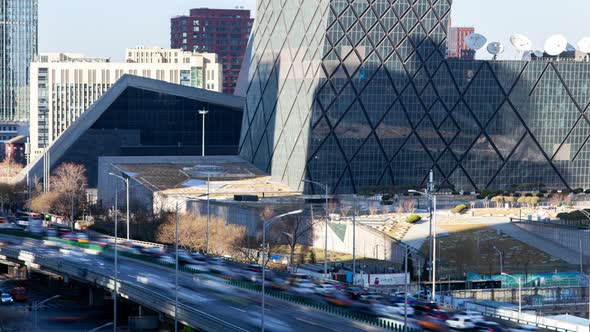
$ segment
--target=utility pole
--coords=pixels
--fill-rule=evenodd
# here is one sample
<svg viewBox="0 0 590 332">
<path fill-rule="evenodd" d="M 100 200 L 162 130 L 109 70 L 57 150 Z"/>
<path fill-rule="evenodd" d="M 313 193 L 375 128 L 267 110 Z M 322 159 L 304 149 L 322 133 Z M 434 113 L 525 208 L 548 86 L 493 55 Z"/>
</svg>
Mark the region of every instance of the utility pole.
<svg viewBox="0 0 590 332">
<path fill-rule="evenodd" d="M 429 230 L 429 238 L 431 239 L 429 242 L 429 271 L 430 269 L 429 277 L 433 276 L 432 275 L 433 249 L 432 234 L 433 230 L 432 226 L 433 212 L 433 207 L 432 200 L 429 200 L 429 213 L 430 217 Z M 430 170 L 429 175 L 429 180 L 428 182 L 426 191 L 427 195 L 431 195 L 434 191 L 433 172 L 434 171 Z M 434 283 L 434 280 L 429 280 Z"/>
<path fill-rule="evenodd" d="M 204 158 L 205 154 L 205 118 L 209 111 L 205 109 L 203 109 L 198 111 L 201 116 L 202 114 L 202 155 Z"/>
</svg>

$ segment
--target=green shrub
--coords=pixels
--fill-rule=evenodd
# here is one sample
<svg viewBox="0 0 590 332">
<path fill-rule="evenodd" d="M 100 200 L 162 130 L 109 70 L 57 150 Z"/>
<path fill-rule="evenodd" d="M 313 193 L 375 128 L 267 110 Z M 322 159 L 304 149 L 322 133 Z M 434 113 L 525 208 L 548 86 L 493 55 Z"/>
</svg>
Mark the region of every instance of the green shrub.
<svg viewBox="0 0 590 332">
<path fill-rule="evenodd" d="M 555 193 L 553 194 L 558 193 L 558 190 L 554 189 L 550 191 L 552 192 L 550 193 Z"/>
<path fill-rule="evenodd" d="M 408 223 L 412 224 L 417 222 L 421 220 L 421 216 L 414 214 L 409 216 L 405 219 L 406 224 L 407 223 Z"/>
<path fill-rule="evenodd" d="M 510 193 L 505 191 L 502 195 L 502 196 L 507 197 L 511 196 L 511 194 Z"/>
<path fill-rule="evenodd" d="M 583 188 L 575 188 L 573 191 L 574 194 L 579 194 L 583 192 L 584 191 Z"/>
<path fill-rule="evenodd" d="M 389 194 L 384 194 L 382 197 L 382 201 L 389 201 L 391 197 L 390 196 Z"/>
<path fill-rule="evenodd" d="M 568 194 L 571 193 L 571 190 L 567 188 L 563 188 L 561 192 L 564 194 Z"/>
<path fill-rule="evenodd" d="M 382 199 L 381 204 L 386 206 L 393 205 L 393 201 L 391 200 L 383 200 Z"/>
<path fill-rule="evenodd" d="M 542 198 L 546 196 L 542 193 L 538 193 L 537 192 L 536 197 L 541 198 Z"/>
<path fill-rule="evenodd" d="M 543 189 L 538 191 L 541 193 L 546 194 L 547 192 L 548 191 Z"/>
<path fill-rule="evenodd" d="M 455 207 L 456 208 L 451 209 L 451 212 L 457 214 L 464 212 L 468 208 L 467 205 L 463 204 L 460 204 Z"/>
<path fill-rule="evenodd" d="M 531 193 L 525 193 L 524 196 L 527 197 L 531 197 L 534 195 Z"/>
<path fill-rule="evenodd" d="M 513 194 L 513 197 L 517 197 L 517 198 L 522 196 L 520 193 L 516 192 Z"/>
<path fill-rule="evenodd" d="M 452 195 L 460 195 L 460 192 L 454 191 L 453 190 Z"/>
<path fill-rule="evenodd" d="M 587 189 L 583 192 L 586 194 L 590 194 L 590 189 Z"/>
</svg>

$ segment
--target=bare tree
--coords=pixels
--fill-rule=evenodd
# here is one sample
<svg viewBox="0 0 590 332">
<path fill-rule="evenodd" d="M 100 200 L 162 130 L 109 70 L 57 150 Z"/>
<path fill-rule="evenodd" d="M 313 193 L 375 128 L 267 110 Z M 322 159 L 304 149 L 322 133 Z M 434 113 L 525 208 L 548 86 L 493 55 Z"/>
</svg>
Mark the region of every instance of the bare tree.
<svg viewBox="0 0 590 332">
<path fill-rule="evenodd" d="M 412 199 L 405 199 L 402 204 L 403 210 L 407 213 L 413 213 L 415 210 L 416 200 Z"/>
<path fill-rule="evenodd" d="M 53 208 L 56 204 L 59 199 L 59 193 L 49 192 L 47 193 L 41 193 L 33 197 L 30 203 L 30 210 L 40 213 L 53 213 Z"/>
<path fill-rule="evenodd" d="M 75 219 L 76 213 L 85 204 L 86 198 L 85 192 L 87 184 L 86 171 L 85 167 L 82 165 L 71 163 L 62 163 L 54 172 L 54 174 L 51 178 L 51 188 L 52 192 L 58 193 L 60 197 L 56 200 L 52 209 L 56 214 L 64 216 L 73 221 Z"/>
<path fill-rule="evenodd" d="M 552 195 L 549 201 L 549 204 L 554 207 L 558 207 L 562 205 L 561 204 L 563 200 L 563 196 L 560 194 L 556 194 L 558 193 Z"/>
<path fill-rule="evenodd" d="M 12 178 L 18 174 L 23 168 L 23 165 L 22 165 L 11 160 L 7 160 L 0 162 L 0 179 L 8 179 Z"/>
<path fill-rule="evenodd" d="M 368 204 L 368 207 L 369 215 L 376 215 L 377 211 L 378 210 L 376 206 L 372 202 Z"/>
<path fill-rule="evenodd" d="M 225 221 L 215 217 L 211 217 L 209 225 L 209 251 L 215 255 L 221 256 L 226 254 L 233 255 L 240 251 L 236 248 L 245 234 L 245 228 L 242 226 L 226 224 Z M 183 214 L 179 216 L 178 235 L 179 246 L 194 251 L 205 251 L 206 247 L 206 237 L 207 217 Z M 156 236 L 157 242 L 170 243 L 174 243 L 175 239 L 176 218 L 176 214 L 169 214 L 166 222 L 159 227 Z"/>
<path fill-rule="evenodd" d="M 291 270 L 294 270 L 294 257 L 296 246 L 303 243 L 307 244 L 310 243 L 310 233 L 317 222 L 305 216 L 300 215 L 296 215 L 285 218 L 277 228 L 285 237 L 289 246 L 290 252 L 290 258 Z"/>
<path fill-rule="evenodd" d="M 340 213 L 342 217 L 346 218 L 348 216 L 352 209 L 351 205 L 347 204 L 341 204 L 340 207 Z"/>
</svg>

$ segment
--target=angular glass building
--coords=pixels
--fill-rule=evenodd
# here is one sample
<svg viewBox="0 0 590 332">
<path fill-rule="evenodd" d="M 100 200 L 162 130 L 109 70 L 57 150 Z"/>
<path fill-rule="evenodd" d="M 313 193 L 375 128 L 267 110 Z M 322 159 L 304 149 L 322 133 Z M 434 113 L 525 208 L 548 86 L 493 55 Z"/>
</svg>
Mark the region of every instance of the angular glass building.
<svg viewBox="0 0 590 332">
<path fill-rule="evenodd" d="M 29 66 L 38 50 L 38 0 L 2 0 L 0 6 L 0 122 L 28 122 L 29 106 L 28 84 L 29 80 Z"/>
<path fill-rule="evenodd" d="M 247 96 L 240 142 L 240 156 L 293 187 L 317 192 L 320 188 L 303 188 L 302 178 L 329 184 L 333 193 L 358 192 L 373 186 L 424 186 L 430 169 L 434 169 L 437 186 L 468 191 L 481 189 L 590 187 L 590 118 L 586 112 L 590 104 L 590 63 L 543 58 L 536 61 L 487 61 L 446 59 L 447 32 L 452 0 L 377 0 L 373 1 L 317 0 L 288 1 L 266 0 L 258 3 L 256 22 L 251 40 L 252 56 L 248 74 Z"/>
</svg>

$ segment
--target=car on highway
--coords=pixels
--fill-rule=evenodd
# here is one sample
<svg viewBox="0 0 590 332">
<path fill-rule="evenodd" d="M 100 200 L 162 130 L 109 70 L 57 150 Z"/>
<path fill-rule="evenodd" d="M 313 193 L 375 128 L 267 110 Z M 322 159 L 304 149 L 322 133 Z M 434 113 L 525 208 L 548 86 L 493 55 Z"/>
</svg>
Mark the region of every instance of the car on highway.
<svg viewBox="0 0 590 332">
<path fill-rule="evenodd" d="M 499 323 L 490 321 L 481 321 L 483 322 L 479 322 L 475 323 L 475 328 L 474 330 L 478 332 L 504 332 L 504 329 Z"/>
<path fill-rule="evenodd" d="M 472 329 L 475 328 L 475 323 L 471 320 L 469 316 L 466 316 L 456 315 L 451 318 L 446 320 L 445 322 L 447 326 L 453 329 L 462 330 Z"/>
<path fill-rule="evenodd" d="M 349 307 L 353 305 L 353 301 L 348 295 L 344 293 L 339 292 L 334 294 L 334 296 L 326 298 L 326 302 L 332 305 L 342 307 Z"/>
<path fill-rule="evenodd" d="M 320 284 L 315 287 L 315 293 L 322 296 L 331 296 L 336 292 L 338 291 L 333 285 L 325 283 L 321 284 Z"/>
<path fill-rule="evenodd" d="M 70 232 L 61 235 L 61 239 L 68 241 L 72 241 L 76 242 L 77 240 L 76 234 Z"/>
<path fill-rule="evenodd" d="M 442 321 L 430 316 L 424 316 L 417 320 L 417 325 L 421 328 L 426 330 L 435 331 L 445 331 L 447 328 L 446 324 Z"/>
<path fill-rule="evenodd" d="M 450 316 L 449 315 L 447 311 L 440 309 L 434 309 L 429 312 L 426 314 L 432 317 L 436 318 L 443 321 L 449 319 Z"/>
<path fill-rule="evenodd" d="M 506 331 L 510 332 L 536 332 L 540 330 L 536 327 L 527 325 L 521 325 L 517 327 L 510 328 Z"/>
<path fill-rule="evenodd" d="M 315 284 L 312 282 L 308 280 L 302 280 L 292 283 L 289 289 L 289 290 L 294 293 L 298 295 L 306 295 L 313 294 L 315 291 Z"/>
<path fill-rule="evenodd" d="M 3 304 L 13 304 L 14 302 L 14 301 L 11 295 L 3 292 L 0 296 L 0 302 Z"/>
<path fill-rule="evenodd" d="M 408 316 L 413 316 L 415 313 L 414 309 L 409 305 L 408 304 L 405 308 L 403 303 L 397 303 L 390 306 L 392 311 L 396 314 L 400 316 L 404 316 L 404 312 L 406 312 Z"/>
<path fill-rule="evenodd" d="M 87 243 L 89 242 L 89 238 L 88 238 L 87 234 L 81 232 L 77 232 L 75 235 L 76 239 L 77 242 L 82 243 Z"/>
<path fill-rule="evenodd" d="M 417 302 L 412 306 L 416 312 L 424 313 L 425 314 L 430 312 L 435 309 L 440 309 L 439 305 L 433 302 Z"/>
<path fill-rule="evenodd" d="M 480 312 L 468 310 L 464 310 L 466 311 L 462 311 L 455 314 L 455 316 L 465 316 L 469 318 L 473 322 L 481 322 L 485 320 L 483 316 Z"/>
</svg>

